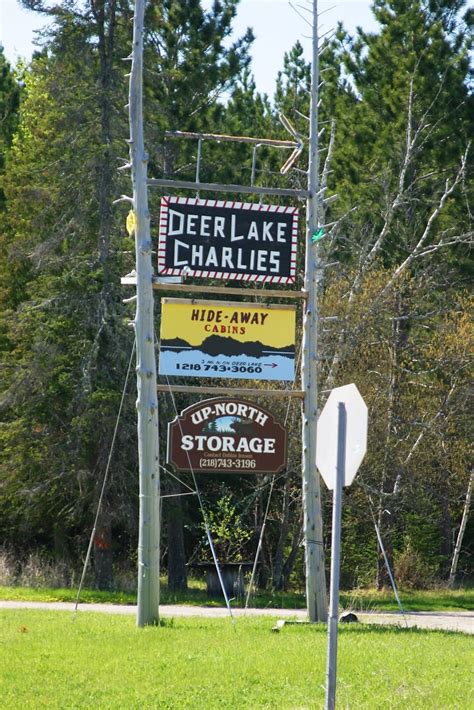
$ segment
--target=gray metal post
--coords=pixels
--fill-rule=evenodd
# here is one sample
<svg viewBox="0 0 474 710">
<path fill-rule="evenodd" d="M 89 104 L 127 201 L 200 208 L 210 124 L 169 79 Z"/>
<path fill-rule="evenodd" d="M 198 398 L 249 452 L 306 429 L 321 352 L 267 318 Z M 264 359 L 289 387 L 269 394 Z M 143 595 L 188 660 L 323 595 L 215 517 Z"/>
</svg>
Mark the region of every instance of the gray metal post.
<svg viewBox="0 0 474 710">
<path fill-rule="evenodd" d="M 316 466 L 317 384 L 317 327 L 318 323 L 317 302 L 317 259 L 318 245 L 312 243 L 311 237 L 319 227 L 318 216 L 319 157 L 318 150 L 318 29 L 317 0 L 313 0 L 313 27 L 309 153 L 307 215 L 305 268 L 305 289 L 308 294 L 303 325 L 302 362 L 302 387 L 304 394 L 302 433 L 303 445 L 302 465 L 306 578 L 306 594 L 309 622 L 327 621 L 326 579 L 324 561 L 320 481 Z"/>
<path fill-rule="evenodd" d="M 132 169 L 133 205 L 135 216 L 135 232 L 137 287 L 137 301 L 135 321 L 137 364 L 137 391 L 139 478 L 139 532 L 138 555 L 138 596 L 137 625 L 141 627 L 157 623 L 159 619 L 159 535 L 160 531 L 159 512 L 159 461 L 158 410 L 154 329 L 150 224 L 147 197 L 147 156 L 144 149 L 142 95 L 144 10 L 144 0 L 135 0 L 132 61 L 129 95 L 130 133 L 130 160 Z"/>
<path fill-rule="evenodd" d="M 345 474 L 346 440 L 346 424 L 347 416 L 344 402 L 338 402 L 338 437 L 336 483 L 333 493 L 332 536 L 330 595 L 329 617 L 328 624 L 328 638 L 325 710 L 334 710 L 335 706 L 337 663 L 337 644 L 338 622 L 339 592 L 341 532 L 341 521 L 343 486 Z"/>
</svg>

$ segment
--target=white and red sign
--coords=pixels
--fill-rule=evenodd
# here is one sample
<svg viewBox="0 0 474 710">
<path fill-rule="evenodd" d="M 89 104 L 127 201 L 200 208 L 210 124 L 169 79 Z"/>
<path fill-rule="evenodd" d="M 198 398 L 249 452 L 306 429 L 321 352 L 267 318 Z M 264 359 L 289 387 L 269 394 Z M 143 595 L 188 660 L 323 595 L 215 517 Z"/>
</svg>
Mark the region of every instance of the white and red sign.
<svg viewBox="0 0 474 710">
<path fill-rule="evenodd" d="M 267 283 L 294 283 L 296 273 L 296 263 L 298 211 L 295 207 L 178 197 L 162 197 L 161 204 L 158 249 L 158 274 L 170 276 L 191 276 L 218 279 L 229 279 Z"/>
</svg>

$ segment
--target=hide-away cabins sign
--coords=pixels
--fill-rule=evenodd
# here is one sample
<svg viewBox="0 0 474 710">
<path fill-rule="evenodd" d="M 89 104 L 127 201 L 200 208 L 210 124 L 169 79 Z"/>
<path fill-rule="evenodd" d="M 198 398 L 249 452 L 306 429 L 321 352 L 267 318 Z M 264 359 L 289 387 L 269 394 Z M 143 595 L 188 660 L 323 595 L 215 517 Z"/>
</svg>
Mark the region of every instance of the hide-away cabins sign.
<svg viewBox="0 0 474 710">
<path fill-rule="evenodd" d="M 295 307 L 290 305 L 262 304 L 162 298 L 160 341 L 159 373 L 163 375 L 177 375 L 181 376 L 269 380 L 294 380 L 295 339 Z"/>
<path fill-rule="evenodd" d="M 191 276 L 218 279 L 229 279 L 267 283 L 291 283 L 295 282 L 298 210 L 294 207 L 165 196 L 161 201 L 158 248 L 158 275 Z"/>
<path fill-rule="evenodd" d="M 286 466 L 287 454 L 287 436 L 286 431 L 270 412 L 256 404 L 233 398 L 214 398 L 197 403 L 187 408 L 172 422 L 168 426 L 167 462 L 171 464 L 179 471 L 241 473 L 278 473 Z"/>
</svg>

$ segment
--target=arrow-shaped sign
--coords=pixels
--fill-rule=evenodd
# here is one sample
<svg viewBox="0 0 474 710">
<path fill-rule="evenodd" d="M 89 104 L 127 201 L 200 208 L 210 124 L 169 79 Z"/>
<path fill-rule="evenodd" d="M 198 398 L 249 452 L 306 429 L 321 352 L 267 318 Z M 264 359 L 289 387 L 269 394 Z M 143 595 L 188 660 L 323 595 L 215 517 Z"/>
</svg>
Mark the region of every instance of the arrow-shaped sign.
<svg viewBox="0 0 474 710">
<path fill-rule="evenodd" d="M 283 113 L 279 113 L 279 119 L 285 128 L 295 139 L 297 143 L 293 151 L 287 160 L 281 168 L 280 171 L 281 175 L 286 174 L 296 161 L 302 152 L 304 146 L 303 139 Z"/>
</svg>

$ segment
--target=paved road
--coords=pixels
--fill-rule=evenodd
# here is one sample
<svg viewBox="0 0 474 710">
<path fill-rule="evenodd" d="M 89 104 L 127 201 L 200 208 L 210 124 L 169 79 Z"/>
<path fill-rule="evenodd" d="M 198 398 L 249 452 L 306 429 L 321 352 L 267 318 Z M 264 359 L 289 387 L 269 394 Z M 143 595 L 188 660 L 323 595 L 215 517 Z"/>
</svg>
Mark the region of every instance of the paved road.
<svg viewBox="0 0 474 710">
<path fill-rule="evenodd" d="M 364 623 L 385 624 L 432 629 L 456 631 L 474 635 L 474 611 L 472 612 L 407 612 L 403 615 L 398 612 L 370 613 L 357 613 L 359 620 Z M 175 605 L 161 605 L 160 612 L 163 617 L 202 617 L 223 618 L 229 615 L 226 607 L 214 607 Z M 242 609 L 234 608 L 233 613 L 235 617 L 250 616 L 263 616 L 280 619 L 287 619 L 306 620 L 306 610 L 281 609 L 250 609 L 246 611 Z M 0 601 L 0 609 L 43 609 L 69 611 L 74 611 L 74 604 L 63 602 L 36 602 Z M 136 615 L 136 606 L 130 605 L 98 604 L 79 604 L 78 612 L 96 612 L 127 615 Z"/>
</svg>

